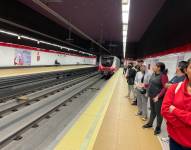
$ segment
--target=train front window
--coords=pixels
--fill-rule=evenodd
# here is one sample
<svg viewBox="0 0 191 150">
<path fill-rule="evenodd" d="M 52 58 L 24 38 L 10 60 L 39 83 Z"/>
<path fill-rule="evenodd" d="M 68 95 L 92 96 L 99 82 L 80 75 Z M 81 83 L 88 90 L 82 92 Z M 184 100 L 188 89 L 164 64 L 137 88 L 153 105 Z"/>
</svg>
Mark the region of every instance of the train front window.
<svg viewBox="0 0 191 150">
<path fill-rule="evenodd" d="M 102 57 L 101 62 L 103 66 L 107 67 L 111 67 L 113 63 L 113 59 L 115 58 L 112 57 Z"/>
</svg>

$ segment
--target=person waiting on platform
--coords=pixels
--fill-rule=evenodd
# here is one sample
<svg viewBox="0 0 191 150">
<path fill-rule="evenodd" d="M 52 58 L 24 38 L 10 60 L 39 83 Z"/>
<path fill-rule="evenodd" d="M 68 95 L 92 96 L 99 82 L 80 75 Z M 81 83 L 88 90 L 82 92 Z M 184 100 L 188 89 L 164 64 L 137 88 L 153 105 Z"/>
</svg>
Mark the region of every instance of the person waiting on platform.
<svg viewBox="0 0 191 150">
<path fill-rule="evenodd" d="M 142 120 L 145 121 L 146 121 L 147 117 L 147 103 L 148 99 L 146 95 L 148 85 L 150 77 L 150 75 L 147 70 L 147 68 L 145 64 L 143 64 L 140 69 L 142 71 L 140 71 L 136 74 L 135 81 L 135 87 L 137 94 L 137 102 L 138 110 L 137 115 L 141 115 L 143 116 Z"/>
<path fill-rule="evenodd" d="M 136 73 L 140 71 L 142 70 L 140 70 L 141 66 L 144 62 L 143 60 L 137 60 L 137 63 L 134 68 L 135 68 L 136 72 Z M 137 90 L 134 90 L 134 102 L 133 100 L 132 105 L 137 105 Z"/>
<path fill-rule="evenodd" d="M 176 69 L 176 74 L 166 85 L 166 86 L 168 89 L 171 85 L 184 81 L 185 77 L 185 71 L 187 67 L 187 62 L 185 61 L 180 61 L 177 66 Z M 168 141 L 169 141 L 169 137 L 164 137 L 160 139 L 165 142 Z"/>
<path fill-rule="evenodd" d="M 170 142 L 169 142 L 171 150 L 191 150 L 191 59 L 189 59 L 188 62 L 186 70 L 186 77 L 184 81 L 173 85 L 169 87 L 163 101 L 161 112 L 167 122 L 167 128 L 170 139 Z"/>
<path fill-rule="evenodd" d="M 149 120 L 147 124 L 143 125 L 143 128 L 151 128 L 153 124 L 155 118 L 157 117 L 157 125 L 154 131 L 154 135 L 156 135 L 160 133 L 161 131 L 161 126 L 163 118 L 162 117 L 161 113 L 161 109 L 163 98 L 165 94 L 166 90 L 166 88 L 165 86 L 168 81 L 167 71 L 165 67 L 165 64 L 161 62 L 157 62 L 153 67 L 153 73 L 150 79 L 148 89 L 148 96 L 150 100 L 150 105 L 151 111 Z"/>
<path fill-rule="evenodd" d="M 133 96 L 133 101 L 134 99 L 134 83 L 136 72 L 134 68 L 133 67 L 133 63 L 129 63 L 128 66 L 128 68 L 126 72 L 126 76 L 128 85 L 128 97 L 129 99 L 132 93 Z"/>
</svg>

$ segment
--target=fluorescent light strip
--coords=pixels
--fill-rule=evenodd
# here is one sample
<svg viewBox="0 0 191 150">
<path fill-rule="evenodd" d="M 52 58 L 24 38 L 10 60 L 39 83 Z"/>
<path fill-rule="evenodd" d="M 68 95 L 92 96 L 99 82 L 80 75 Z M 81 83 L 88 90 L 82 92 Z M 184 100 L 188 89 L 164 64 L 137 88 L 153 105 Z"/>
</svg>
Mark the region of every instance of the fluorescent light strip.
<svg viewBox="0 0 191 150">
<path fill-rule="evenodd" d="M 128 12 L 128 5 L 127 4 L 123 4 L 122 7 L 122 12 Z"/>
<path fill-rule="evenodd" d="M 69 51 L 70 50 L 76 52 L 82 53 L 83 54 L 87 54 L 91 56 L 95 56 L 95 55 L 88 53 L 80 51 L 79 51 L 72 49 L 71 49 L 67 47 L 51 43 L 45 41 L 41 41 L 37 39 L 29 37 L 24 35 L 20 35 L 16 33 L 11 32 L 3 30 L 0 29 L 0 33 L 6 34 L 9 35 L 18 37 L 18 39 L 22 39 L 20 38 L 27 39 L 32 41 L 36 41 L 38 44 L 41 43 L 53 46 L 58 47 L 62 49 L 63 48 L 67 49 Z"/>
<path fill-rule="evenodd" d="M 122 29 L 123 33 L 122 31 L 123 43 L 123 53 L 125 59 L 126 46 L 127 36 L 128 27 L 129 15 L 129 10 L 130 0 L 122 0 L 122 22 L 123 26 L 122 27 L 123 31 Z"/>
<path fill-rule="evenodd" d="M 28 39 L 29 40 L 38 42 L 40 40 L 38 40 L 34 38 L 29 37 L 27 36 L 21 35 L 20 37 L 24 39 Z"/>
<path fill-rule="evenodd" d="M 122 4 L 127 4 L 128 2 L 128 0 L 122 0 Z"/>
<path fill-rule="evenodd" d="M 128 29 L 128 25 L 123 25 L 123 31 Z"/>
<path fill-rule="evenodd" d="M 126 13 L 124 13 L 123 11 L 122 16 L 122 23 L 124 24 L 128 24 L 129 17 L 129 13 L 124 12 Z"/>
<path fill-rule="evenodd" d="M 0 33 L 2 33 L 14 36 L 20 36 L 18 34 L 6 31 L 2 30 L 0 30 Z"/>
</svg>

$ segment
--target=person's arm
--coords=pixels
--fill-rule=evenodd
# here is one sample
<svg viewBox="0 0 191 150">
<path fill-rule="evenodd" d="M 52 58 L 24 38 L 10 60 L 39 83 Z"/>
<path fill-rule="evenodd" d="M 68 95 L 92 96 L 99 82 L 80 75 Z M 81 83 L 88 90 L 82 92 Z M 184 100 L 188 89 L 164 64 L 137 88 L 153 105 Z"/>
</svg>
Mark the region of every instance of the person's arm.
<svg viewBox="0 0 191 150">
<path fill-rule="evenodd" d="M 136 88 L 138 84 L 138 80 L 139 72 L 138 72 L 135 77 L 135 81 L 134 81 Z"/>
<path fill-rule="evenodd" d="M 161 80 L 163 88 L 162 89 L 158 95 L 158 98 L 162 98 L 160 97 L 164 96 L 165 93 L 167 89 L 165 86 L 168 81 L 168 76 L 163 74 L 161 77 Z"/>
<path fill-rule="evenodd" d="M 173 103 L 174 98 L 175 94 L 175 91 L 177 84 L 173 84 L 167 91 L 165 97 L 164 97 L 161 109 L 161 113 L 162 115 L 167 121 L 169 123 L 176 127 L 182 126 L 185 124 L 180 120 L 173 114 L 174 112 L 172 113 L 171 114 L 169 109 L 170 107 Z"/>
<path fill-rule="evenodd" d="M 171 83 L 169 83 L 169 82 L 165 84 L 165 87 L 168 88 L 173 84 Z"/>
<path fill-rule="evenodd" d="M 144 88 L 148 88 L 149 86 L 149 82 L 152 74 L 148 73 L 147 72 L 146 78 L 144 82 Z"/>
<path fill-rule="evenodd" d="M 173 114 L 179 119 L 186 124 L 190 126 L 191 126 L 191 112 L 189 111 L 183 110 L 176 107 L 175 107 L 173 111 L 172 110 L 172 114 Z"/>
</svg>

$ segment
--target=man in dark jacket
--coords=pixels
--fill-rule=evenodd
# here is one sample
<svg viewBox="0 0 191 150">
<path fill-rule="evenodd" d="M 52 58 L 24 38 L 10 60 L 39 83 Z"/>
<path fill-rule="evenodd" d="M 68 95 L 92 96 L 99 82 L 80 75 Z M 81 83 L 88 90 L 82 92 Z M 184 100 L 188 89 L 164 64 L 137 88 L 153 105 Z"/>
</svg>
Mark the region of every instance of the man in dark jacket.
<svg viewBox="0 0 191 150">
<path fill-rule="evenodd" d="M 133 68 L 133 64 L 131 63 L 129 63 L 128 66 L 127 73 L 126 71 L 126 76 L 128 84 L 128 97 L 129 99 L 132 92 L 133 98 L 134 100 L 134 82 L 136 74 L 136 70 Z"/>
</svg>

